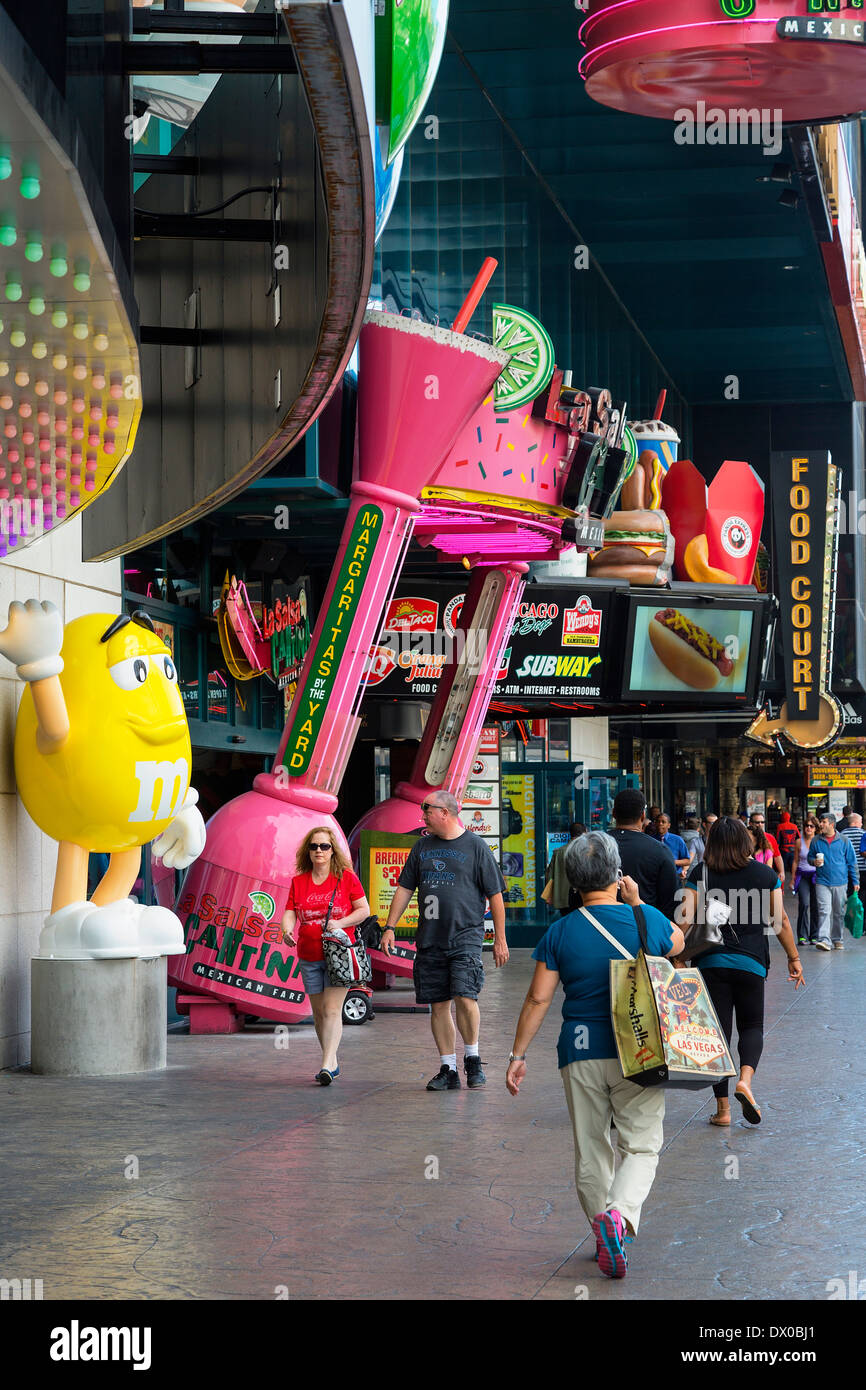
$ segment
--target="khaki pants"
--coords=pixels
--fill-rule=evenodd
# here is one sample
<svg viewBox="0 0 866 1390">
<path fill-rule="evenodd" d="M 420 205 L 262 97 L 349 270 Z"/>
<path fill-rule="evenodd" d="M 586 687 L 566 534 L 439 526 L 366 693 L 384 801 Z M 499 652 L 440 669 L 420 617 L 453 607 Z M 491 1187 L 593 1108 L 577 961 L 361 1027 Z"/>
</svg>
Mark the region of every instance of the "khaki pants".
<svg viewBox="0 0 866 1390">
<path fill-rule="evenodd" d="M 637 1234 L 642 1206 L 653 1183 L 663 1138 L 665 1098 L 662 1088 L 643 1088 L 623 1078 L 619 1062 L 614 1059 L 590 1059 L 571 1063 L 560 1070 L 574 1134 L 576 1188 L 581 1205 L 590 1223 L 597 1214 L 616 1208 L 624 1217 L 633 1234 Z M 610 1135 L 611 1118 L 615 1121 L 621 1162 L 617 1171 Z"/>
</svg>

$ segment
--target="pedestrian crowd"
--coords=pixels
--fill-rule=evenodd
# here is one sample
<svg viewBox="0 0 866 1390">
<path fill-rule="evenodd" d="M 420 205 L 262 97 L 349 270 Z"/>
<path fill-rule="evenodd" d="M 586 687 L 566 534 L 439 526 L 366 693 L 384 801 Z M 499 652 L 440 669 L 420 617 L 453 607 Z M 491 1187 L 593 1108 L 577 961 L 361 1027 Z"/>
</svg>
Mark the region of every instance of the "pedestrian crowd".
<svg viewBox="0 0 866 1390">
<path fill-rule="evenodd" d="M 860 817 L 849 806 L 841 828 L 829 812 L 806 818 L 802 834 L 788 812 L 782 812 L 775 835 L 767 832 L 764 815 L 687 817 L 680 837 L 659 806 L 647 808 L 642 791 L 628 788 L 616 796 L 610 833 L 580 831 L 561 852 L 570 885 L 570 901 L 555 900 L 566 914 L 552 923 L 533 953 L 537 965 L 517 1026 L 507 1086 L 516 1095 L 527 1072 L 526 1053 L 561 983 L 564 997 L 557 1056 L 573 1131 L 576 1189 L 596 1239 L 596 1257 L 602 1272 L 616 1279 L 626 1275 L 629 1245 L 638 1232 L 641 1210 L 655 1175 L 662 1138 L 665 1091 L 624 1079 L 611 1022 L 609 973 L 618 951 L 638 954 L 637 908 L 645 915 L 648 955 L 667 956 L 678 967 L 690 960 L 698 969 L 730 1049 L 736 1021 L 738 1074 L 733 1093 L 746 1121 L 757 1126 L 762 1117 L 753 1082 L 763 1049 L 765 983 L 771 963 L 769 936 L 775 934 L 787 958 L 787 977 L 797 990 L 806 982 L 798 947 L 812 942 L 818 951 L 843 950 L 842 929 L 847 905 L 864 885 L 866 840 Z M 713 1085 L 716 1106 L 708 1121 L 716 1127 L 731 1127 L 728 1079 Z M 693 957 L 689 944 L 701 934 L 695 929 L 710 918 L 709 902 L 719 907 L 714 944 Z M 784 907 L 783 891 L 786 882 L 799 901 L 796 938 Z M 617 1167 L 611 1129 L 615 1128 L 620 1161 Z"/>
<path fill-rule="evenodd" d="M 573 1133 L 576 1193 L 594 1232 L 599 1269 L 611 1278 L 623 1278 L 663 1143 L 664 1089 L 627 1080 L 620 1062 L 611 1014 L 610 961 L 645 954 L 697 967 L 730 1051 L 736 1021 L 737 1061 L 734 1097 L 750 1125 L 762 1122 L 753 1084 L 764 1045 L 764 991 L 771 960 L 768 937 L 774 933 L 786 955 L 788 980 L 798 989 L 805 983 L 798 947 L 812 942 L 818 951 L 843 950 L 842 929 L 850 897 L 864 887 L 866 844 L 861 818 L 848 807 L 842 824 L 829 812 L 805 818 L 802 833 L 786 811 L 773 834 L 767 832 L 763 815 L 686 817 L 682 836 L 672 831 L 670 817 L 634 787 L 617 793 L 609 834 L 572 823 L 570 841 L 552 856 L 542 897 L 557 915 L 533 951 L 535 970 L 519 1017 L 506 1073 L 506 1087 L 515 1097 L 528 1076 L 528 1051 L 561 984 L 563 999 L 557 1056 Z M 399 877 L 378 947 L 387 957 L 395 950 L 395 930 L 417 892 L 418 916 L 413 970 L 416 999 L 431 1008 L 431 1028 L 441 1063 L 426 1090 L 458 1091 L 457 1035 L 463 1042 L 463 1071 L 470 1090 L 486 1085 L 479 1047 L 485 913 L 492 917 L 494 965 L 507 963 L 503 875 L 489 847 L 461 823 L 457 799 L 440 788 L 421 804 L 426 832 L 414 842 Z M 284 939 L 296 947 L 323 1059 L 315 1081 L 330 1086 L 340 1075 L 338 1056 L 347 983 L 335 970 L 339 952 L 357 953 L 371 919 L 369 903 L 331 828 L 310 830 L 300 847 L 282 927 Z M 728 1078 L 715 1083 L 715 1127 L 731 1126 Z M 782 889 L 786 882 L 799 903 L 796 937 L 785 912 Z"/>
</svg>

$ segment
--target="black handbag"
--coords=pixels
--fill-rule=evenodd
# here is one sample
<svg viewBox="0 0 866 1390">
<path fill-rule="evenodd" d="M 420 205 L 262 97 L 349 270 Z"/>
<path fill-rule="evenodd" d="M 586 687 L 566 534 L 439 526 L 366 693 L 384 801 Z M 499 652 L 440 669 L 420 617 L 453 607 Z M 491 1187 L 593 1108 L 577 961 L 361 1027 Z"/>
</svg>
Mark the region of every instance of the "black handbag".
<svg viewBox="0 0 866 1390">
<path fill-rule="evenodd" d="M 379 949 L 383 932 L 381 925 L 377 917 L 371 915 L 355 926 L 356 939 L 362 941 L 367 950 Z"/>
<path fill-rule="evenodd" d="M 329 933 L 330 916 L 337 890 L 336 887 L 330 900 L 322 933 L 323 957 L 332 986 L 350 988 L 355 985 L 370 985 L 372 978 L 372 969 L 364 942 L 356 930 L 356 939 L 354 943 L 342 941 Z"/>
<path fill-rule="evenodd" d="M 726 942 L 723 929 L 729 922 L 732 910 L 730 906 L 715 899 L 708 900 L 708 871 L 706 863 L 702 862 L 697 897 L 695 921 L 686 929 L 682 958 L 691 962 L 712 949 L 723 948 L 731 942 Z M 735 931 L 729 927 L 735 942 L 739 939 Z"/>
</svg>

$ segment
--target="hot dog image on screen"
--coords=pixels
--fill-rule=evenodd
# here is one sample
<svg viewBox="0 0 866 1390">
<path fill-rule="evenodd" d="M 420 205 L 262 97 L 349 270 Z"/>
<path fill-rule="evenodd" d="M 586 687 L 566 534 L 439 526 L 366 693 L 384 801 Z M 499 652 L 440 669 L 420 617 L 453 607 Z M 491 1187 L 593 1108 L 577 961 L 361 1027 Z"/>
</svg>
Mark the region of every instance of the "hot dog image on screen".
<svg viewBox="0 0 866 1390">
<path fill-rule="evenodd" d="M 696 607 L 684 603 L 681 607 L 648 605 L 639 607 L 636 615 L 630 685 L 634 691 L 706 691 L 735 695 L 745 693 L 753 617 L 752 612 L 732 608 Z"/>
</svg>

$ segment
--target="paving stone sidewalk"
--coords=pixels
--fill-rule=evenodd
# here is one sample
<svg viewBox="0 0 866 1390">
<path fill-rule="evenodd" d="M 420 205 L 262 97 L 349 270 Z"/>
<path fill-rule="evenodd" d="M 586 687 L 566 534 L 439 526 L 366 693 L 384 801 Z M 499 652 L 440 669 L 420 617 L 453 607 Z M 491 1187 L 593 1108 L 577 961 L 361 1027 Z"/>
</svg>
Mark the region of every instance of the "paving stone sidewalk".
<svg viewBox="0 0 866 1390">
<path fill-rule="evenodd" d="M 730 1132 L 708 1126 L 712 1092 L 669 1093 L 663 1153 L 625 1282 L 606 1281 L 591 1259 L 594 1244 L 574 1193 L 571 1135 L 554 1050 L 560 1015 L 555 1005 L 530 1052 L 530 1074 L 519 1097 L 510 1098 L 502 1082 L 514 1026 L 532 970 L 529 951 L 515 951 L 505 971 L 488 968 L 482 1006 L 486 1090 L 427 1094 L 424 1083 L 439 1066 L 426 1015 L 386 1015 L 344 1032 L 341 1078 L 327 1090 L 311 1083 L 319 1058 L 311 1027 L 292 1028 L 284 1048 L 265 1025 L 229 1038 L 170 1036 L 167 1071 L 138 1077 L 67 1080 L 34 1076 L 23 1070 L 0 1072 L 0 1277 L 42 1279 L 45 1299 L 275 1299 L 361 1299 L 826 1300 L 828 1280 L 866 1272 L 864 1169 L 866 942 L 846 939 L 847 951 L 827 955 L 803 947 L 808 986 L 795 995 L 775 941 L 767 997 L 767 1037 L 756 1090 L 765 1118 L 756 1129 L 735 1116 Z"/>
</svg>

